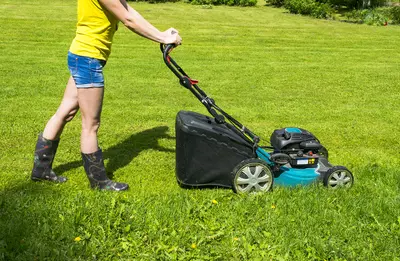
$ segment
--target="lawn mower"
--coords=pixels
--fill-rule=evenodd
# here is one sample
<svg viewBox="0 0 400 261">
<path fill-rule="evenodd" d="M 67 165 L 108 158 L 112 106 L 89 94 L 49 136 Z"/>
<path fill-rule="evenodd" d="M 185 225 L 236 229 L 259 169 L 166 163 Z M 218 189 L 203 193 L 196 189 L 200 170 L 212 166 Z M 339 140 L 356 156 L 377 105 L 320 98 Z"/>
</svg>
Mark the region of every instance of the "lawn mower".
<svg viewBox="0 0 400 261">
<path fill-rule="evenodd" d="M 205 93 L 198 85 L 198 81 L 190 78 L 169 54 L 176 46 L 171 44 L 167 45 L 160 44 L 165 64 L 178 78 L 181 85 L 190 91 L 205 107 L 212 117 L 190 111 L 181 111 L 177 113 L 175 126 L 176 138 L 176 178 L 181 187 L 223 187 L 232 188 L 235 193 L 262 192 L 270 191 L 274 185 L 289 186 L 307 185 L 318 182 L 331 189 L 344 188 L 349 188 L 353 185 L 354 179 L 353 175 L 345 166 L 334 166 L 328 160 L 328 151 L 312 133 L 304 129 L 296 127 L 288 127 L 275 130 L 270 137 L 270 146 L 259 146 L 260 138 L 234 118 L 217 106 L 214 100 Z"/>
</svg>

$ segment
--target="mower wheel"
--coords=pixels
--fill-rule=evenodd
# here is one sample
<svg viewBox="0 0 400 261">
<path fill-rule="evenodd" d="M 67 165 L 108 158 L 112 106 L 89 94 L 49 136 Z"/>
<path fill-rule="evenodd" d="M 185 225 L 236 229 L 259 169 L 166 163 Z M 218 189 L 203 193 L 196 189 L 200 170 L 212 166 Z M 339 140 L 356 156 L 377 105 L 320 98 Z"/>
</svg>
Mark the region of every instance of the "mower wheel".
<svg viewBox="0 0 400 261">
<path fill-rule="evenodd" d="M 234 169 L 232 173 L 233 179 L 233 184 L 232 188 L 235 193 L 239 193 L 260 192 L 266 192 L 271 190 L 273 185 L 273 174 L 269 166 L 263 161 L 259 159 L 247 159 L 238 164 Z"/>
<path fill-rule="evenodd" d="M 323 182 L 324 186 L 328 187 L 330 189 L 349 188 L 353 186 L 354 180 L 353 174 L 345 167 L 343 166 L 334 166 L 327 171 L 324 177 Z"/>
<path fill-rule="evenodd" d="M 318 154 L 323 157 L 327 159 L 328 161 L 328 155 L 329 157 L 328 153 L 328 150 L 323 146 L 318 150 Z"/>
</svg>

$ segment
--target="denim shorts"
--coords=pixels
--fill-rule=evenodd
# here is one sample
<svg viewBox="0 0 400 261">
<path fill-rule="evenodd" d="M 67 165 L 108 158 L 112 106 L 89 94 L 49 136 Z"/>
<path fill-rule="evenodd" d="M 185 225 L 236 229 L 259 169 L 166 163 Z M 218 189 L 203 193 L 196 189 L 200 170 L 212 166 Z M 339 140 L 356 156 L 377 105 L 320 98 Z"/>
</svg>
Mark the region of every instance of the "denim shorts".
<svg viewBox="0 0 400 261">
<path fill-rule="evenodd" d="M 104 83 L 103 68 L 106 63 L 106 61 L 88 57 L 76 55 L 68 51 L 68 67 L 71 74 L 75 82 L 77 88 L 99 88 L 104 87 Z"/>
</svg>

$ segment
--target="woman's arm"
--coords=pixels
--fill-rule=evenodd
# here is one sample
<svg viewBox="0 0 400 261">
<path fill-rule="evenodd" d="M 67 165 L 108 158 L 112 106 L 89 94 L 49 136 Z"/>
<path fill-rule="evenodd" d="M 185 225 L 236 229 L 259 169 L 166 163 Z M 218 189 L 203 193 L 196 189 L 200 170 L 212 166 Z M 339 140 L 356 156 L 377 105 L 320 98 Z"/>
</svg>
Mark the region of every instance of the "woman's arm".
<svg viewBox="0 0 400 261">
<path fill-rule="evenodd" d="M 139 13 L 127 4 L 126 0 L 99 0 L 99 3 L 109 11 L 129 29 L 134 32 L 146 38 L 154 41 L 159 43 L 168 44 L 172 43 L 176 44 L 180 44 L 181 40 L 182 40 L 178 33 L 172 34 L 173 31 L 176 32 L 178 31 L 170 27 L 167 31 L 161 32 L 140 15 Z"/>
</svg>

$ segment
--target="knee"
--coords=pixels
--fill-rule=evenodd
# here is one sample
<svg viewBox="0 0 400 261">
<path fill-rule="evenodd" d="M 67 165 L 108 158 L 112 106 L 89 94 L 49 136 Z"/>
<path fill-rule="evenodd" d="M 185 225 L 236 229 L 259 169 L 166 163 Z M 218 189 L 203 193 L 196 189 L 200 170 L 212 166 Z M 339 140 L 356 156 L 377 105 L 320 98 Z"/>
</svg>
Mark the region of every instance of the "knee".
<svg viewBox="0 0 400 261">
<path fill-rule="evenodd" d="M 69 122 L 73 119 L 76 114 L 78 110 L 79 109 L 75 109 L 71 110 L 66 116 L 65 115 L 64 122 L 68 123 Z"/>
<path fill-rule="evenodd" d="M 82 119 L 82 131 L 86 133 L 97 133 L 98 130 L 100 126 L 100 119 Z"/>
<path fill-rule="evenodd" d="M 78 111 L 78 108 L 70 110 L 64 110 L 58 109 L 56 113 L 52 117 L 58 121 L 59 121 L 63 124 L 65 124 L 71 121 L 74 117 Z"/>
</svg>

